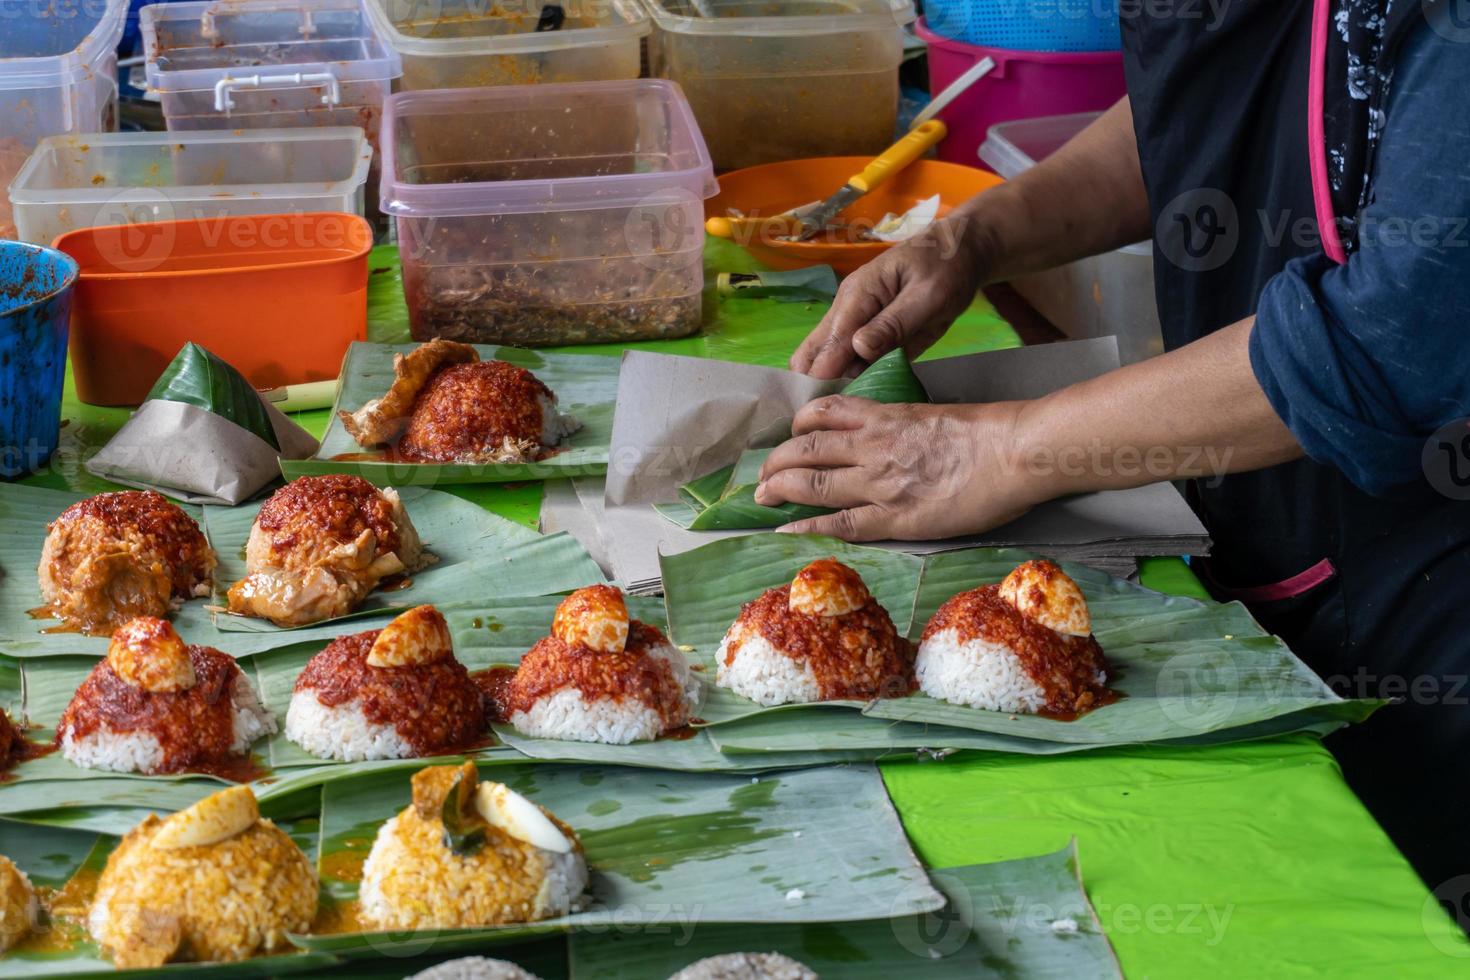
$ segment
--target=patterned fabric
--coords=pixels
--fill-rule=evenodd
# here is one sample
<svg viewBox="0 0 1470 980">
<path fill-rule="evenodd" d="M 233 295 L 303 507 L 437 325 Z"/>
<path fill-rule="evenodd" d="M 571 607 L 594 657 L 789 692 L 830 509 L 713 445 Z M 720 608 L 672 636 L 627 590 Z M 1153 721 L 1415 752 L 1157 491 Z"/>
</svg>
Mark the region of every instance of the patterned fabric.
<svg viewBox="0 0 1470 980">
<path fill-rule="evenodd" d="M 1384 121 L 1383 110 L 1393 76 L 1391 61 L 1383 63 L 1384 38 L 1395 0 L 1335 0 L 1336 8 L 1328 40 L 1326 70 L 1327 86 L 1324 96 L 1325 130 L 1327 134 L 1328 171 L 1339 234 L 1349 254 L 1356 248 L 1357 213 L 1372 201 L 1372 162 Z"/>
</svg>

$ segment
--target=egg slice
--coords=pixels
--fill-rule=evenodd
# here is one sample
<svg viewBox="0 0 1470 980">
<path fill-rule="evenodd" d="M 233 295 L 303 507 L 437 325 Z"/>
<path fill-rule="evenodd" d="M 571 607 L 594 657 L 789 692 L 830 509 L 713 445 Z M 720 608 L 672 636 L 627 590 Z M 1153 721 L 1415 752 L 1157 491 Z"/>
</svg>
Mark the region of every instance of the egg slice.
<svg viewBox="0 0 1470 980">
<path fill-rule="evenodd" d="M 845 615 L 862 608 L 872 601 L 872 597 L 864 582 L 856 571 L 833 558 L 824 558 L 812 562 L 798 572 L 791 585 L 788 603 L 790 610 L 808 615 L 829 617 Z"/>
<path fill-rule="evenodd" d="M 433 605 L 422 605 L 410 609 L 389 622 L 379 633 L 372 645 L 366 659 L 368 666 L 383 668 L 432 664 L 453 657 L 452 640 L 446 620 Z"/>
<path fill-rule="evenodd" d="M 566 853 L 572 850 L 572 843 L 540 807 L 525 797 L 501 783 L 485 781 L 478 784 L 475 797 L 477 810 L 487 823 L 514 838 L 544 850 L 559 853 Z"/>
<path fill-rule="evenodd" d="M 133 686 L 152 693 L 175 692 L 192 688 L 197 680 L 186 645 L 170 623 L 165 620 L 153 617 L 136 617 L 122 625 L 113 633 L 107 655 L 108 663 L 121 679 Z"/>
<path fill-rule="evenodd" d="M 560 603 L 555 612 L 552 627 L 552 634 L 570 646 L 585 646 L 598 652 L 615 653 L 625 650 L 629 629 L 629 618 L 624 598 L 619 588 L 604 584 L 578 589 Z"/>
<path fill-rule="evenodd" d="M 1000 598 L 1014 605 L 1022 615 L 1034 622 L 1062 634 L 1083 637 L 1091 635 L 1091 619 L 1085 598 L 1076 583 L 1056 563 L 1046 560 L 1032 560 L 1019 565 L 1002 582 L 999 589 Z"/>
<path fill-rule="evenodd" d="M 248 786 L 233 786 L 203 799 L 192 806 L 168 817 L 152 839 L 153 846 L 162 849 L 176 849 L 214 844 L 246 831 L 258 821 L 260 817 L 257 800 Z"/>
</svg>

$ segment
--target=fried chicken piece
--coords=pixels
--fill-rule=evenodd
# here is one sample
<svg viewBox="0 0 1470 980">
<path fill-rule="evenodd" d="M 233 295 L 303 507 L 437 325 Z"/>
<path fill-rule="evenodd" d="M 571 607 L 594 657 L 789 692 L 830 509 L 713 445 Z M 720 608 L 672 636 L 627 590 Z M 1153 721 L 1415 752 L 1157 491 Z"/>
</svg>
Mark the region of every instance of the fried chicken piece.
<svg viewBox="0 0 1470 980">
<path fill-rule="evenodd" d="M 347 431 L 361 446 L 368 447 L 394 442 L 409 425 L 410 416 L 419 394 L 438 370 L 445 366 L 479 361 L 478 353 L 470 345 L 435 338 L 407 354 L 396 354 L 394 358 L 395 380 L 383 397 L 369 401 L 354 413 L 340 412 L 339 417 Z"/>
<path fill-rule="evenodd" d="M 246 549 L 247 576 L 228 590 L 229 611 L 264 618 L 282 626 L 295 626 L 341 616 L 353 611 L 385 578 L 417 570 L 434 560 L 426 553 L 395 490 L 380 489 L 358 476 L 336 474 L 298 478 L 275 492 L 262 507 L 251 530 Z"/>
<path fill-rule="evenodd" d="M 216 559 L 196 521 L 157 492 L 133 490 L 101 494 L 70 506 L 49 526 L 38 571 L 41 594 L 57 617 L 86 633 L 106 633 L 137 616 L 166 617 L 183 599 L 209 595 Z"/>
<path fill-rule="evenodd" d="M 495 360 L 449 366 L 437 372 L 419 395 L 406 431 L 397 447 L 403 459 L 427 462 L 521 462 L 539 459 L 547 449 L 578 428 L 576 421 L 557 412 L 555 394 L 529 371 L 503 361 Z"/>
</svg>

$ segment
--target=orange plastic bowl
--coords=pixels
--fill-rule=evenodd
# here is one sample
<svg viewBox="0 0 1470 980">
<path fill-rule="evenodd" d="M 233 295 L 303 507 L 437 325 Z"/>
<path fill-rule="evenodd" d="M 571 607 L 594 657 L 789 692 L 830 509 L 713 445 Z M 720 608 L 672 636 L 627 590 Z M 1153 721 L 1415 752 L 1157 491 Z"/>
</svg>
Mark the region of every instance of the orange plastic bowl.
<svg viewBox="0 0 1470 980">
<path fill-rule="evenodd" d="M 813 158 L 773 163 L 730 172 L 719 177 L 720 192 L 706 202 L 706 217 L 728 217 L 731 210 L 753 217 L 771 216 L 829 196 L 871 161 L 871 157 L 845 156 Z M 925 159 L 916 161 L 844 211 L 839 220 L 869 227 L 888 213 L 901 214 L 920 201 L 939 194 L 941 216 L 973 196 L 1004 182 L 996 174 L 963 165 Z M 792 269 L 821 264 L 831 265 L 839 275 L 849 274 L 894 244 L 883 242 L 813 240 L 805 242 L 782 241 L 777 235 L 738 233 L 734 240 L 758 261 L 774 269 Z"/>
<path fill-rule="evenodd" d="M 216 217 L 80 229 L 57 237 L 54 247 L 74 257 L 81 267 L 72 311 L 70 351 L 79 399 L 94 405 L 138 405 L 186 341 L 197 342 L 238 369 L 254 385 L 261 388 L 337 377 L 347 346 L 366 335 L 367 256 L 372 246 L 372 229 L 363 218 L 343 212 Z"/>
</svg>

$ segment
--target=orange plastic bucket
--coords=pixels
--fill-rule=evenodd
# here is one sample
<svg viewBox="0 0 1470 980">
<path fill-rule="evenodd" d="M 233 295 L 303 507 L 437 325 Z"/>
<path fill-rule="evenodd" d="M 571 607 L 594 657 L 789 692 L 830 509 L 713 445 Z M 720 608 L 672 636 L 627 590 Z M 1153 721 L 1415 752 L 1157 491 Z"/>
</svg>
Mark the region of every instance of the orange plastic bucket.
<svg viewBox="0 0 1470 980">
<path fill-rule="evenodd" d="M 372 229 L 363 218 L 343 212 L 219 217 L 79 229 L 56 238 L 55 247 L 76 259 L 81 268 L 72 311 L 70 353 L 79 399 L 94 405 L 131 405 L 139 403 L 180 348 L 188 341 L 199 343 L 241 371 L 257 388 L 336 378 L 347 346 L 366 335 L 367 256 L 372 246 Z"/>
<path fill-rule="evenodd" d="M 706 217 L 725 216 L 732 210 L 751 217 L 768 217 L 830 196 L 871 161 L 871 157 L 850 156 L 813 158 L 766 164 L 719 175 L 720 193 L 706 202 Z M 914 162 L 844 211 L 838 219 L 870 226 L 887 213 L 901 214 L 935 193 L 940 196 L 940 217 L 976 194 L 1004 182 L 993 173 L 953 163 L 925 159 Z M 835 241 L 819 239 L 803 242 L 786 241 L 775 235 L 756 232 L 733 239 L 760 262 L 774 269 L 791 269 L 820 264 L 830 264 L 840 275 L 848 274 L 886 250 L 892 243 L 872 241 Z"/>
</svg>

